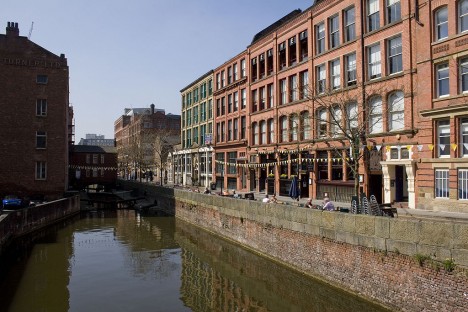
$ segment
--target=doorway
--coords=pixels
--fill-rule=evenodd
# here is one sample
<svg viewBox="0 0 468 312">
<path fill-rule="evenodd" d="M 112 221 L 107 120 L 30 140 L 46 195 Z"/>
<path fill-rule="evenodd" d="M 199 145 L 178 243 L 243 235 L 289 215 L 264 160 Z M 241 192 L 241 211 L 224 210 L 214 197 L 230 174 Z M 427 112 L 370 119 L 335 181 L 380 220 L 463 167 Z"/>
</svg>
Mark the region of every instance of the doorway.
<svg viewBox="0 0 468 312">
<path fill-rule="evenodd" d="M 383 187 L 383 182 L 382 175 L 380 174 L 371 174 L 369 177 L 369 196 L 374 195 L 378 203 L 383 203 L 382 199 L 383 199 L 382 193 Z"/>
</svg>

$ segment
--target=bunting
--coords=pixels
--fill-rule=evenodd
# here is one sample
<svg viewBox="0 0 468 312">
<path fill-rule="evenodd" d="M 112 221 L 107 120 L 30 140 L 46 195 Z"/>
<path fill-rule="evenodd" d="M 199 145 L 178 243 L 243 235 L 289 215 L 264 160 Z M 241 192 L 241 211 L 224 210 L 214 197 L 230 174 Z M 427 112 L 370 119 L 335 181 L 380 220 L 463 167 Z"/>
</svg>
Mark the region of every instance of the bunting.
<svg viewBox="0 0 468 312">
<path fill-rule="evenodd" d="M 108 170 L 106 171 L 113 170 L 118 170 L 118 168 L 116 167 L 107 167 L 95 166 L 91 166 L 73 165 L 69 165 L 69 168 L 72 169 L 89 170 L 95 170 L 93 169 L 102 170 Z"/>
</svg>

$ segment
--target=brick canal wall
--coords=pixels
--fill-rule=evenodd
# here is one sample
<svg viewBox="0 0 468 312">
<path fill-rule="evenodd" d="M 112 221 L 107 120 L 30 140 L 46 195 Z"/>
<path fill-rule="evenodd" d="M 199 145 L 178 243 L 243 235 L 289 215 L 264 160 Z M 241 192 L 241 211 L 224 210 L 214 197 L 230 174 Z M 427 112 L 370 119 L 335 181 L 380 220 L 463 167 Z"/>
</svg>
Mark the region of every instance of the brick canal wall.
<svg viewBox="0 0 468 312">
<path fill-rule="evenodd" d="M 298 270 L 398 310 L 407 311 L 468 311 L 468 278 L 465 270 L 468 266 L 468 224 L 445 221 L 415 220 L 357 215 L 316 210 L 279 204 L 264 204 L 258 201 L 250 201 L 189 192 L 183 190 L 151 187 L 151 194 L 158 197 L 158 206 L 175 207 L 176 217 L 240 244 L 260 254 Z M 448 273 L 441 262 L 452 257 L 456 265 L 454 271 Z M 424 260 L 429 257 L 439 261 Z"/>
</svg>

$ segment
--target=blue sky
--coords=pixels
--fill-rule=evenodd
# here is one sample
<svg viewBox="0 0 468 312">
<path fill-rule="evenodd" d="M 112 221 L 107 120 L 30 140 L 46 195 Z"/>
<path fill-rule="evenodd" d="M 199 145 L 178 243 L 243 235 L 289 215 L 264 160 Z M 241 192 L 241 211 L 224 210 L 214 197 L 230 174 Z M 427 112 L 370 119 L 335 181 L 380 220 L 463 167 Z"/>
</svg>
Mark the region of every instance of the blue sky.
<svg viewBox="0 0 468 312">
<path fill-rule="evenodd" d="M 53 0 L 14 0 L 4 4 L 0 12 L 0 25 L 3 35 L 8 21 L 18 22 L 21 36 L 28 36 L 33 21 L 31 40 L 57 55 L 64 53 L 67 58 L 70 71 L 70 100 L 75 112 L 75 138 L 77 142 L 88 133 L 104 134 L 108 138 L 113 138 L 113 124 L 126 107 L 148 107 L 153 102 L 157 108 L 165 109 L 166 113 L 180 114 L 180 90 L 210 70 L 215 68 L 245 49 L 256 33 L 295 9 L 305 10 L 312 5 L 312 0 L 127 0 L 77 0 L 73 1 Z"/>
</svg>

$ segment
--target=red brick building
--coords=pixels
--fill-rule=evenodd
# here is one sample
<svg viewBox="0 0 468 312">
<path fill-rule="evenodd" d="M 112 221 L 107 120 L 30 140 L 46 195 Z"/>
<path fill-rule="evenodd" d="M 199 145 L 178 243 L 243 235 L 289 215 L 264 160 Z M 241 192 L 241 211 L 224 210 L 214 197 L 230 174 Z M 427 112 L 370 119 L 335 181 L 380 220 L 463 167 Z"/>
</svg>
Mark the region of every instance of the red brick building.
<svg viewBox="0 0 468 312">
<path fill-rule="evenodd" d="M 0 196 L 11 194 L 22 196 L 43 196 L 49 200 L 61 197 L 67 189 L 68 181 L 68 148 L 73 136 L 69 131 L 73 130 L 72 121 L 72 109 L 69 105 L 69 71 L 66 57 L 62 54 L 58 56 L 35 44 L 26 37 L 19 35 L 18 24 L 9 22 L 4 35 L 0 35 L 0 106 L 2 110 L 2 117 L 0 121 L 0 171 L 2 175 L 0 182 Z"/>
<path fill-rule="evenodd" d="M 336 201 L 349 202 L 356 191 L 375 196 L 380 203 L 392 203 L 399 207 L 453 211 L 468 211 L 468 25 L 468 0 L 447 1 L 351 0 L 321 0 L 304 11 L 295 10 L 255 35 L 250 45 L 242 52 L 214 70 L 214 173 L 218 187 L 222 180 L 224 187 L 245 191 L 252 190 L 287 195 L 293 178 L 298 178 L 301 197 L 323 198 L 326 194 Z"/>
<path fill-rule="evenodd" d="M 70 161 L 70 185 L 73 189 L 78 190 L 82 189 L 90 185 L 99 185 L 105 188 L 110 188 L 115 187 L 117 176 L 117 151 L 115 147 L 105 146 L 77 145 L 71 146 Z"/>
</svg>

